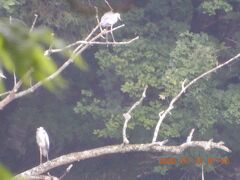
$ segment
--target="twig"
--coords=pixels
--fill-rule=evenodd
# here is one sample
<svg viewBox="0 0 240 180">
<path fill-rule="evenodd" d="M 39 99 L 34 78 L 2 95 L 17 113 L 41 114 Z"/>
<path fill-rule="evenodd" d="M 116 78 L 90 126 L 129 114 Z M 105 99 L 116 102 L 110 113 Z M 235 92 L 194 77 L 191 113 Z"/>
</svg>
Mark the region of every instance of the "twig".
<svg viewBox="0 0 240 180">
<path fill-rule="evenodd" d="M 107 0 L 105 0 L 106 5 L 107 4 L 111 11 L 113 11 L 113 8 L 112 8 Z"/>
<path fill-rule="evenodd" d="M 132 107 L 127 111 L 129 112 L 124 113 L 123 116 L 125 120 L 122 132 L 123 138 L 123 144 L 129 144 L 129 141 L 126 134 L 126 131 L 128 123 L 131 118 L 131 113 L 137 106 L 141 104 L 143 100 L 146 96 L 146 91 L 148 87 L 149 86 L 145 86 L 144 90 L 140 99 L 132 105 Z"/>
<path fill-rule="evenodd" d="M 55 49 L 47 50 L 44 52 L 47 54 L 57 53 L 65 50 L 74 46 L 81 44 L 97 45 L 107 45 L 105 44 L 112 45 L 124 45 L 129 44 L 138 39 L 139 39 L 139 36 L 136 37 L 127 41 L 115 42 L 117 41 L 113 42 L 108 42 L 92 41 L 93 42 L 85 41 L 77 41 L 64 47 L 64 48 Z"/>
<path fill-rule="evenodd" d="M 2 93 L 1 92 L 0 97 L 8 95 L 11 91 L 7 91 L 7 92 Z"/>
<path fill-rule="evenodd" d="M 95 5 L 94 7 L 96 12 L 96 15 L 97 23 L 99 27 L 101 32 L 103 31 L 102 26 L 100 24 L 98 13 L 98 9 Z M 102 35 L 101 37 L 104 39 L 105 39 Z"/>
<path fill-rule="evenodd" d="M 34 14 L 35 17 L 29 32 L 32 32 L 36 23 L 38 16 L 37 14 Z"/>
<path fill-rule="evenodd" d="M 9 93 L 4 99 L 0 101 L 0 110 L 1 110 L 14 99 L 16 98 L 16 93 L 21 86 L 22 84 L 22 80 L 20 80 L 15 84 L 14 85 L 12 89 Z M 29 70 L 25 75 L 23 78 L 29 76 L 31 74 L 32 70 Z"/>
<path fill-rule="evenodd" d="M 168 139 L 166 139 L 166 140 L 158 142 L 151 143 L 153 144 L 151 145 L 156 145 L 161 146 L 165 145 L 168 141 Z"/>
<path fill-rule="evenodd" d="M 47 49 L 44 53 L 44 56 L 48 56 L 49 54 L 49 52 L 51 52 L 53 44 L 54 37 L 54 33 L 52 33 L 51 36 L 51 40 L 48 50 Z"/>
<path fill-rule="evenodd" d="M 188 143 L 191 142 L 193 135 L 193 134 L 195 130 L 196 129 L 192 129 L 188 137 L 187 138 L 186 142 Z"/>
<path fill-rule="evenodd" d="M 94 7 L 96 12 L 96 17 L 97 23 L 100 27 L 99 23 L 100 24 L 98 12 L 98 9 L 95 5 Z"/>
<path fill-rule="evenodd" d="M 73 166 L 73 164 L 70 164 L 66 169 L 62 176 L 59 178 L 59 180 L 63 179 L 70 171 Z"/>
<path fill-rule="evenodd" d="M 240 53 L 238 54 L 232 58 L 221 64 L 220 64 L 213 68 L 205 72 L 194 79 L 187 84 L 186 86 L 184 85 L 185 81 L 182 84 L 182 88 L 180 92 L 172 99 L 168 107 L 159 117 L 159 119 L 157 125 L 156 125 L 153 137 L 152 142 L 156 142 L 159 130 L 163 120 L 164 120 L 167 114 L 169 114 L 174 107 L 175 102 L 185 93 L 188 88 L 202 78 L 211 73 L 214 72 L 219 69 L 223 67 L 236 60 L 240 57 Z"/>
</svg>

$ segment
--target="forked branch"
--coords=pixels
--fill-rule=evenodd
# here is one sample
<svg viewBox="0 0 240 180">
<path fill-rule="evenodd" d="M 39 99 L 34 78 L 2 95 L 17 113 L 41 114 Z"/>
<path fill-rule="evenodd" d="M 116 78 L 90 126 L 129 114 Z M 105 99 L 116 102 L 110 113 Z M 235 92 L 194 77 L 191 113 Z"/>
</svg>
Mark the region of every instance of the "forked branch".
<svg viewBox="0 0 240 180">
<path fill-rule="evenodd" d="M 32 85 L 28 88 L 24 90 L 20 91 L 19 90 L 20 86 L 16 88 L 16 86 L 13 87 L 14 91 L 13 90 L 0 94 L 0 97 L 6 96 L 0 101 L 0 110 L 2 109 L 11 102 L 15 99 L 19 98 L 28 94 L 32 93 L 37 89 L 42 86 L 45 82 L 53 80 L 55 78 L 65 69 L 72 63 L 74 62 L 74 59 L 90 46 L 94 44 L 104 45 L 108 44 L 119 45 L 124 45 L 129 44 L 138 39 L 138 37 L 136 37 L 127 41 L 117 42 L 112 43 L 110 42 L 97 42 L 96 40 L 106 34 L 112 31 L 115 31 L 125 26 L 121 25 L 116 27 L 111 30 L 104 30 L 97 34 L 97 35 L 93 36 L 96 31 L 99 27 L 99 23 L 90 33 L 85 39 L 84 41 L 79 41 L 69 45 L 61 49 L 53 50 L 55 49 L 49 48 L 49 49 L 45 51 L 44 55 L 48 55 L 54 52 L 59 52 L 76 45 L 78 46 L 73 50 L 72 56 L 53 73 L 46 78 Z M 23 82 L 20 80 L 15 84 L 20 84 Z M 36 17 L 32 26 L 33 28 L 37 17 L 37 16 Z"/>
<path fill-rule="evenodd" d="M 149 86 L 145 86 L 144 90 L 141 97 L 138 101 L 134 103 L 132 107 L 127 111 L 129 112 L 124 113 L 123 116 L 125 120 L 122 132 L 123 138 L 123 143 L 125 144 L 129 144 L 129 141 L 126 134 L 126 131 L 128 123 L 131 118 L 131 113 L 137 106 L 141 104 L 143 100 L 146 96 L 146 91 L 148 87 Z"/>
<path fill-rule="evenodd" d="M 156 125 L 152 141 L 153 143 L 157 141 L 157 138 L 159 131 L 161 125 L 167 114 L 168 115 L 174 107 L 174 105 L 179 98 L 185 93 L 187 89 L 199 80 L 217 70 L 229 64 L 234 61 L 235 61 L 240 57 L 240 53 L 238 54 L 232 58 L 221 64 L 220 64 L 204 73 L 200 75 L 191 81 L 186 85 L 185 84 L 185 79 L 183 83 L 182 82 L 182 86 L 181 90 L 171 101 L 167 109 L 159 113 L 159 119 L 157 125 Z"/>
</svg>

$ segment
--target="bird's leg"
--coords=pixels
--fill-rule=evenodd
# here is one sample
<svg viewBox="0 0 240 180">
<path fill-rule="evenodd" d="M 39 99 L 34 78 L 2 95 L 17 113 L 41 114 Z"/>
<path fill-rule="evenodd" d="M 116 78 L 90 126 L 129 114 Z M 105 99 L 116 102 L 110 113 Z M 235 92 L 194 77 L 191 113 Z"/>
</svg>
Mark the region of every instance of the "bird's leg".
<svg viewBox="0 0 240 180">
<path fill-rule="evenodd" d="M 103 30 L 100 24 L 99 25 L 101 33 L 102 34 L 103 34 Z M 104 39 L 105 39 L 103 35 L 100 36 Z"/>
<path fill-rule="evenodd" d="M 49 158 L 47 153 L 47 161 L 49 161 Z"/>
<path fill-rule="evenodd" d="M 40 147 L 40 164 L 42 164 L 42 152 Z"/>
<path fill-rule="evenodd" d="M 113 25 L 111 25 L 111 33 L 113 41 L 114 42 L 116 42 L 114 38 L 112 28 L 113 30 Z"/>
<path fill-rule="evenodd" d="M 107 48 L 108 46 L 108 33 L 106 33 L 106 38 Z"/>
<path fill-rule="evenodd" d="M 108 32 L 106 32 L 106 38 L 107 48 L 108 46 Z M 107 28 L 104 30 L 107 31 L 109 29 Z"/>
</svg>

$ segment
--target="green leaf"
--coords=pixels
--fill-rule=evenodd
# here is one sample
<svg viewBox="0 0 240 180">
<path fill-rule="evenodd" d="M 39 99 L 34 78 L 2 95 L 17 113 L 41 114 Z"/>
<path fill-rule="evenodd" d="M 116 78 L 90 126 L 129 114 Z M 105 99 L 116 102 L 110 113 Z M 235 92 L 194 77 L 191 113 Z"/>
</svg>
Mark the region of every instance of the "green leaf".
<svg viewBox="0 0 240 180">
<path fill-rule="evenodd" d="M 11 172 L 4 167 L 4 166 L 0 164 L 0 179 L 3 180 L 11 180 L 12 178 Z"/>
</svg>

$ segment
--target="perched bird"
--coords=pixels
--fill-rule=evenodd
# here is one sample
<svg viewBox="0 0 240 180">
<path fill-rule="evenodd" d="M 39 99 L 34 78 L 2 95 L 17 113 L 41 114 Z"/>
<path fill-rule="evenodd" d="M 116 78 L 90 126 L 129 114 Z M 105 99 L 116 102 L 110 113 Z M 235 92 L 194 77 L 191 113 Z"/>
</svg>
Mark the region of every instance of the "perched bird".
<svg viewBox="0 0 240 180">
<path fill-rule="evenodd" d="M 50 145 L 49 138 L 49 137 L 46 131 L 43 127 L 39 127 L 38 129 L 37 127 L 36 136 L 36 140 L 39 147 L 40 155 L 40 164 L 42 164 L 42 156 L 46 157 L 47 159 L 48 160 L 49 160 L 48 155 Z"/>
<path fill-rule="evenodd" d="M 115 13 L 111 11 L 110 12 L 106 12 L 101 18 L 100 25 L 101 28 L 106 28 L 110 27 L 111 29 L 111 33 L 114 43 L 115 41 L 112 30 L 114 24 L 118 22 L 118 20 L 121 20 L 120 14 L 119 13 Z"/>
</svg>

